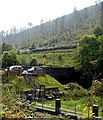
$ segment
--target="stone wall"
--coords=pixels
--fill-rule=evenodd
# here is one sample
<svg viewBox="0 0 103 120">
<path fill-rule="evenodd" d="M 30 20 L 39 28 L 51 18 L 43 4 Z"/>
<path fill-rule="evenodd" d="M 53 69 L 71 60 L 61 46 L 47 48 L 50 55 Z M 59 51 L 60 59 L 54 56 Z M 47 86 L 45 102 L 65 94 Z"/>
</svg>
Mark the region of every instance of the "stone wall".
<svg viewBox="0 0 103 120">
<path fill-rule="evenodd" d="M 45 97 L 46 94 L 50 95 L 54 93 L 55 93 L 55 96 L 57 92 L 58 94 L 59 90 L 58 87 L 53 87 L 55 88 L 45 88 L 43 92 L 42 90 L 38 89 L 37 89 L 29 91 L 21 91 L 20 96 L 21 94 L 21 98 L 26 99 L 27 99 L 27 98 L 30 94 L 32 97 L 32 101 L 34 97 L 34 99 L 37 98 Z M 42 92 L 42 93 L 41 95 L 41 90 Z"/>
<path fill-rule="evenodd" d="M 8 66 L 7 71 L 1 76 L 7 76 L 5 77 L 10 76 L 21 76 L 23 71 L 22 67 L 17 71 L 10 71 L 9 67 Z"/>
</svg>

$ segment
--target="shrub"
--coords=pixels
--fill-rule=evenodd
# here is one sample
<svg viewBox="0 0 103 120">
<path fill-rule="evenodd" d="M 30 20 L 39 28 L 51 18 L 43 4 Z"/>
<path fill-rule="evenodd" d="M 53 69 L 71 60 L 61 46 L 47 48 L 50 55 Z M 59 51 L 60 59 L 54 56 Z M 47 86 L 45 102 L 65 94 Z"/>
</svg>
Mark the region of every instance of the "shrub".
<svg viewBox="0 0 103 120">
<path fill-rule="evenodd" d="M 62 58 L 61 54 L 60 56 L 59 54 L 58 59 L 61 60 Z"/>
<path fill-rule="evenodd" d="M 5 68 L 9 66 L 15 65 L 19 65 L 21 62 L 18 56 L 15 51 L 11 50 L 12 51 L 4 51 L 3 54 L 2 63 L 2 67 Z"/>
<path fill-rule="evenodd" d="M 97 81 L 93 81 L 92 84 L 91 89 L 90 87 L 90 92 L 94 95 L 99 96 L 103 95 L 103 82 L 100 82 L 96 80 Z"/>
<path fill-rule="evenodd" d="M 33 57 L 30 62 L 30 66 L 38 66 L 38 62 L 36 58 L 34 57 Z"/>
<path fill-rule="evenodd" d="M 89 92 L 85 89 L 81 87 L 81 86 L 76 83 L 70 83 L 65 86 L 67 87 L 69 96 L 75 97 L 79 97 L 86 96 L 88 93 Z M 71 92 L 71 96 L 70 94 Z"/>
<path fill-rule="evenodd" d="M 70 83 L 65 86 L 70 90 L 79 89 L 77 90 L 83 89 L 81 86 L 76 83 Z"/>
</svg>

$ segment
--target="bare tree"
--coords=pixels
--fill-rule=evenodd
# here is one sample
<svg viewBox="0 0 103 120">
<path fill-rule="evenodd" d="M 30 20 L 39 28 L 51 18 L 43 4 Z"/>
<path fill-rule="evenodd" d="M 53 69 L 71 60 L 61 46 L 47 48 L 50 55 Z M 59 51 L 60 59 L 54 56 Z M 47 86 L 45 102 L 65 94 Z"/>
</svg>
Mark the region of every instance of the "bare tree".
<svg viewBox="0 0 103 120">
<path fill-rule="evenodd" d="M 31 22 L 28 22 L 28 26 L 30 29 L 33 25 Z"/>
<path fill-rule="evenodd" d="M 102 1 L 100 0 L 96 0 L 95 3 L 97 5 Z"/>
</svg>

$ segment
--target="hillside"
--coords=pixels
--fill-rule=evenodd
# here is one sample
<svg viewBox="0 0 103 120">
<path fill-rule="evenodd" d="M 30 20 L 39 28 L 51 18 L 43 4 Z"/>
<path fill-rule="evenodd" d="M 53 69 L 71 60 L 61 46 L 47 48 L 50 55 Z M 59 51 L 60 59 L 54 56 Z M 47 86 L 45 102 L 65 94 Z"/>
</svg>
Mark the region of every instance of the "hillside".
<svg viewBox="0 0 103 120">
<path fill-rule="evenodd" d="M 22 91 L 32 90 L 33 89 L 29 84 L 23 77 L 18 76 L 16 77 L 3 77 L 2 80 L 3 86 L 3 90 L 8 89 L 12 90 L 14 88 L 19 90 Z M 62 85 L 56 80 L 52 77 L 48 75 L 44 75 L 42 76 L 35 77 L 31 78 L 38 84 L 42 84 L 45 85 L 45 88 L 54 87 L 58 87 L 61 92 L 64 88 L 63 85 Z"/>
<path fill-rule="evenodd" d="M 41 25 L 35 26 L 34 26 L 31 28 L 17 32 L 16 29 L 13 29 L 10 35 L 3 35 L 2 40 L 4 41 L 2 42 L 7 42 L 13 45 L 15 49 L 28 49 L 32 44 L 32 46 L 31 50 L 40 49 L 45 49 L 62 47 L 66 46 L 73 46 L 77 45 L 77 41 L 85 34 L 92 34 L 95 27 L 103 25 L 103 1 L 102 3 L 92 6 L 83 9 L 79 11 L 76 10 L 72 13 L 68 15 L 65 15 L 61 17 L 45 23 L 41 23 Z"/>
<path fill-rule="evenodd" d="M 60 91 L 64 91 L 64 86 L 60 84 L 57 80 L 56 80 L 51 76 L 46 74 L 42 76 L 39 76 L 33 79 L 37 84 L 44 84 L 46 88 L 49 88 L 58 87 Z"/>
</svg>

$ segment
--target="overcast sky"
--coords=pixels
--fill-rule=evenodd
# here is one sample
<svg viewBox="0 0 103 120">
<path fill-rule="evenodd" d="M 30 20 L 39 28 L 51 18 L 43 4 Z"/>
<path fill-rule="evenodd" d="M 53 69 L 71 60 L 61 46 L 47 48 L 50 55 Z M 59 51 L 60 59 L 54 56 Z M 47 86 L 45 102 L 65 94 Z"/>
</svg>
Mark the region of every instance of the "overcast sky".
<svg viewBox="0 0 103 120">
<path fill-rule="evenodd" d="M 31 22 L 34 26 L 40 24 L 41 19 L 43 19 L 44 22 L 54 19 L 61 16 L 66 15 L 73 12 L 74 7 L 76 7 L 78 11 L 79 10 L 89 6 L 94 5 L 96 0 L 0 0 L 0 31 L 4 30 L 9 30 L 15 26 L 18 28 L 27 27 L 28 22 Z"/>
</svg>

